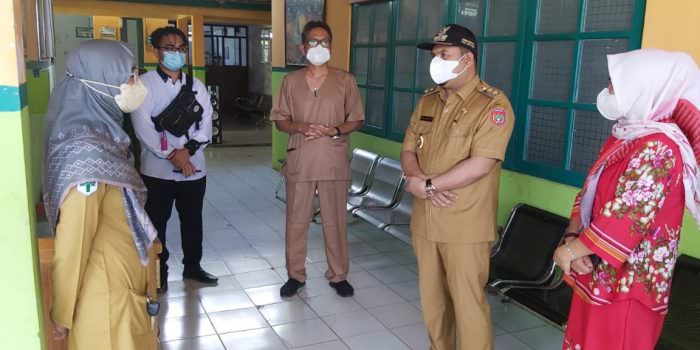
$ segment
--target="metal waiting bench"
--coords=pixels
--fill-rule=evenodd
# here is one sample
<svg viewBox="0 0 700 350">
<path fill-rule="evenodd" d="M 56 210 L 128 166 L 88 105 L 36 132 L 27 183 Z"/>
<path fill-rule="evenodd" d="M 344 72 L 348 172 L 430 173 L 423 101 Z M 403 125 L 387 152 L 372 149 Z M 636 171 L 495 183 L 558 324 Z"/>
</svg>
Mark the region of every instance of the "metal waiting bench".
<svg viewBox="0 0 700 350">
<path fill-rule="evenodd" d="M 372 208 L 377 209 L 382 208 L 389 209 L 398 203 L 404 182 L 401 164 L 396 160 L 388 158 L 380 158 L 374 171 L 371 184 L 365 194 L 359 196 L 349 197 L 347 205 L 347 210 L 353 212 L 357 209 L 362 208 Z"/>
<path fill-rule="evenodd" d="M 492 253 L 490 265 L 489 288 L 505 298 L 511 300 L 561 326 L 565 324 L 568 317 L 572 293 L 570 288 L 562 283 L 562 272 L 554 266 L 553 253 L 561 243 L 568 223 L 568 219 L 525 204 L 519 204 L 514 207 L 498 242 Z"/>
<path fill-rule="evenodd" d="M 395 204 L 388 208 L 380 207 L 374 207 L 370 205 L 366 206 L 362 206 L 354 210 L 353 214 L 364 219 L 378 228 L 384 230 L 387 226 L 394 225 L 410 225 L 413 200 L 413 195 L 402 188 L 399 195 L 400 199 Z"/>
</svg>

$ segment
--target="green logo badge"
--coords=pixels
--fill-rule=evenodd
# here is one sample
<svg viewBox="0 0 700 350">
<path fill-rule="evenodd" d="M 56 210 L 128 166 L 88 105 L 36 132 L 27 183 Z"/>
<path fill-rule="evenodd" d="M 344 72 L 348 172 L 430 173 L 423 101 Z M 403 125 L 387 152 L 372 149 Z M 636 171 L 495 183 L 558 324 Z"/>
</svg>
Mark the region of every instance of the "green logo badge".
<svg viewBox="0 0 700 350">
<path fill-rule="evenodd" d="M 94 181 L 90 181 L 92 182 L 84 182 L 77 185 L 77 190 L 81 193 L 87 196 L 88 196 L 96 192 L 98 187 L 98 183 Z"/>
</svg>

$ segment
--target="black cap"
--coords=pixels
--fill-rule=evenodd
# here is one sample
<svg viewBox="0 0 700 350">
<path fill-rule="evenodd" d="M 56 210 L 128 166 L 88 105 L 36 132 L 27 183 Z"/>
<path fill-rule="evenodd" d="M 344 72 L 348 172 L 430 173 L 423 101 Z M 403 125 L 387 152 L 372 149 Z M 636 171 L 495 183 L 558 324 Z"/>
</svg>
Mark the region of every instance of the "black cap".
<svg viewBox="0 0 700 350">
<path fill-rule="evenodd" d="M 475 56 L 477 55 L 477 39 L 473 32 L 467 28 L 456 24 L 449 24 L 442 28 L 434 37 L 432 41 L 418 44 L 417 47 L 424 50 L 432 50 L 434 46 L 439 45 L 457 46 L 466 48 L 472 51 Z"/>
</svg>

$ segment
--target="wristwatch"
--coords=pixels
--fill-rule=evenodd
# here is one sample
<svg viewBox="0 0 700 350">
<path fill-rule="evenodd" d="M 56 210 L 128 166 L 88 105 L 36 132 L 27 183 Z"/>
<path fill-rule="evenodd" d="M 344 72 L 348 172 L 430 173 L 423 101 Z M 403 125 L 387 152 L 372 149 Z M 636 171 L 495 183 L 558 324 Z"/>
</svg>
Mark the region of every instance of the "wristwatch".
<svg viewBox="0 0 700 350">
<path fill-rule="evenodd" d="M 436 188 L 432 182 L 432 179 L 427 179 L 425 183 L 425 192 L 427 196 L 428 197 L 432 197 L 435 193 L 437 189 Z"/>
<path fill-rule="evenodd" d="M 336 133 L 337 134 L 333 136 L 332 139 L 336 140 L 339 139 L 342 134 L 342 133 L 339 127 L 335 127 Z"/>
</svg>

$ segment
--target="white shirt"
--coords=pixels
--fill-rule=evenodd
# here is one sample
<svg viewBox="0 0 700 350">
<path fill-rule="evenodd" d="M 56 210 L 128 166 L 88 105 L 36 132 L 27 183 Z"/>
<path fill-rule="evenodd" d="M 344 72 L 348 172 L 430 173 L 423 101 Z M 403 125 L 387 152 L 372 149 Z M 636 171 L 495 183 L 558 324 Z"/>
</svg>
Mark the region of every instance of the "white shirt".
<svg viewBox="0 0 700 350">
<path fill-rule="evenodd" d="M 183 84 L 183 79 L 191 78 L 182 73 L 181 78 L 175 82 L 159 69 L 144 74 L 139 77 L 148 90 L 148 94 L 142 105 L 135 111 L 131 115 L 133 126 L 141 147 L 141 173 L 147 176 L 166 180 L 183 181 L 188 181 L 200 179 L 206 175 L 204 151 L 206 144 L 202 145 L 190 159 L 191 164 L 199 171 L 187 178 L 180 172 L 174 172 L 175 168 L 167 157 L 176 149 L 183 149 L 188 140 L 186 136 L 177 137 L 164 130 L 167 141 L 167 146 L 166 150 L 161 150 L 161 133 L 157 131 L 151 118 L 158 115 L 167 107 L 180 91 Z M 197 131 L 195 122 L 188 130 L 189 137 L 199 142 L 210 142 L 212 135 L 212 108 L 210 96 L 204 84 L 195 78 L 193 82 L 193 87 L 196 92 L 196 99 L 203 108 L 203 114 Z"/>
</svg>

